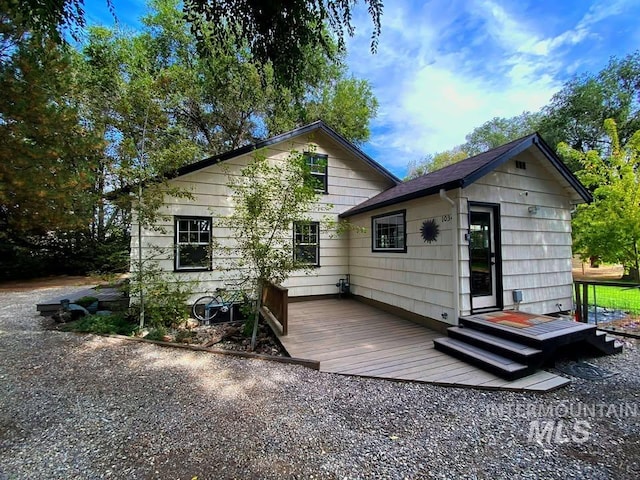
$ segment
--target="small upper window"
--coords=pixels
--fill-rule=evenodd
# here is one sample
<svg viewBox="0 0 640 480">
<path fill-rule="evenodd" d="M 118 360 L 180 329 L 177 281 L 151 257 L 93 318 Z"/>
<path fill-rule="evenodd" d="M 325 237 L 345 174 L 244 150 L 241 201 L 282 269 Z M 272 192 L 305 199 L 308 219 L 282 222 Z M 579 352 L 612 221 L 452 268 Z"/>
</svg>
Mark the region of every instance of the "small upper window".
<svg viewBox="0 0 640 480">
<path fill-rule="evenodd" d="M 323 193 L 327 193 L 328 191 L 327 173 L 328 169 L 328 155 L 306 152 L 305 151 L 304 156 L 306 164 L 309 169 L 309 182 L 314 188 L 316 190 Z"/>
<path fill-rule="evenodd" d="M 516 168 L 519 169 L 526 170 L 526 163 L 523 161 L 516 161 L 515 164 Z"/>
<path fill-rule="evenodd" d="M 375 251 L 383 251 L 406 252 L 406 226 L 405 211 L 377 216 L 372 218 L 372 249 Z"/>
<path fill-rule="evenodd" d="M 296 222 L 294 225 L 294 260 L 301 263 L 312 266 L 319 266 L 319 222 Z"/>
<path fill-rule="evenodd" d="M 176 217 L 176 232 L 175 265 L 176 270 L 211 270 L 211 218 L 205 217 Z"/>
</svg>

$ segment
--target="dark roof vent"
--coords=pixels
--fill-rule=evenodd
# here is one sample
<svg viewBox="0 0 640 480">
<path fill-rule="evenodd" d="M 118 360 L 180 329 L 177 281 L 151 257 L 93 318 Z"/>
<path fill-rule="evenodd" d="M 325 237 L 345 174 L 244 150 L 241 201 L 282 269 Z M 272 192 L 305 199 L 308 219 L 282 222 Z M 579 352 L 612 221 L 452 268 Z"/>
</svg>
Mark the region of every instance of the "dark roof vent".
<svg viewBox="0 0 640 480">
<path fill-rule="evenodd" d="M 523 161 L 517 161 L 516 159 L 515 164 L 516 168 L 519 169 L 526 170 L 526 163 Z"/>
</svg>

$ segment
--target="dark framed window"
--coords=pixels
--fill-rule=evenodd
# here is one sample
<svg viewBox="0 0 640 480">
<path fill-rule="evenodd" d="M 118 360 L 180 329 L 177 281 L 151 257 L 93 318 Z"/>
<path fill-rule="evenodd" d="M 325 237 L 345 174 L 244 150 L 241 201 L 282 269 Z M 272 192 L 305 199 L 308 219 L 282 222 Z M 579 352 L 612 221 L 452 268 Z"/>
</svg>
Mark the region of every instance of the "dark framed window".
<svg viewBox="0 0 640 480">
<path fill-rule="evenodd" d="M 211 270 L 211 259 L 212 221 L 210 217 L 175 217 L 175 270 Z"/>
<path fill-rule="evenodd" d="M 402 252 L 406 252 L 406 212 L 405 210 L 372 217 L 372 251 Z"/>
<path fill-rule="evenodd" d="M 296 222 L 294 225 L 294 260 L 301 263 L 312 266 L 319 266 L 320 262 L 320 233 L 319 222 Z"/>
<path fill-rule="evenodd" d="M 306 164 L 309 170 L 309 176 L 308 180 L 310 184 L 316 190 L 323 193 L 328 193 L 328 156 L 324 154 L 320 154 L 308 152 L 304 152 L 304 156 Z"/>
</svg>

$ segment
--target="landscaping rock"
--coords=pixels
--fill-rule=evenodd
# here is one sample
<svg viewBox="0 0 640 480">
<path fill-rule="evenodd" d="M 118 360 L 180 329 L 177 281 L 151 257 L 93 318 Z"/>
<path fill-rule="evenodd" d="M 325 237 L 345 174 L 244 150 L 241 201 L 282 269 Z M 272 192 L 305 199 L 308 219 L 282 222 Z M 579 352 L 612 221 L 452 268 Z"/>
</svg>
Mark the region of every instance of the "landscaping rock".
<svg viewBox="0 0 640 480">
<path fill-rule="evenodd" d="M 625 340 L 624 353 L 587 360 L 617 375 L 593 381 L 574 378 L 569 386 L 545 395 L 439 387 L 433 385 L 327 374 L 299 366 L 161 347 L 150 343 L 42 330 L 48 320 L 38 316 L 33 304 L 52 295 L 51 290 L 36 292 L 3 292 L 0 301 L 0 478 L 65 479 L 69 478 L 290 479 L 455 479 L 640 479 L 640 378 L 637 373 L 640 357 L 637 340 Z M 533 422 L 554 422 L 552 438 L 529 439 Z M 587 421 L 588 438 L 574 437 L 576 420 Z M 597 408 L 595 412 L 577 412 L 578 405 Z M 556 437 L 559 425 L 563 425 L 562 434 Z"/>
</svg>

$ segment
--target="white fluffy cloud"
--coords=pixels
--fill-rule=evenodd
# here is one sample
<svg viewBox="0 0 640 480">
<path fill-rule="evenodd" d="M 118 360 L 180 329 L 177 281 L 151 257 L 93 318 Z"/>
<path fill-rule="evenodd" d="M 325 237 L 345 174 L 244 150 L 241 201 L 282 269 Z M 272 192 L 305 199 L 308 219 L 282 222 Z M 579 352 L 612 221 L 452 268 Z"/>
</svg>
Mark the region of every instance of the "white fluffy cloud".
<svg viewBox="0 0 640 480">
<path fill-rule="evenodd" d="M 466 134 L 494 116 L 509 117 L 528 111 L 536 111 L 547 103 L 569 75 L 594 62 L 586 53 L 592 52 L 594 43 L 605 42 L 604 33 L 598 29 L 608 20 L 629 12 L 633 1 L 594 1 L 589 4 L 580 0 L 572 0 L 573 16 L 554 17 L 553 1 L 543 0 L 528 5 L 524 2 L 505 3 L 494 0 L 432 0 L 425 3 L 396 0 L 385 4 L 382 34 L 377 54 L 373 56 L 368 53 L 370 22 L 365 11 L 356 16 L 357 34 L 349 43 L 349 65 L 354 74 L 371 82 L 380 103 L 379 116 L 372 123 L 372 137 L 366 149 L 387 167 L 402 175 L 409 161 L 418 159 L 429 153 L 445 150 L 464 142 Z M 598 69 L 603 66 L 614 51 L 600 59 Z M 535 15 L 528 10 L 535 7 Z"/>
</svg>

